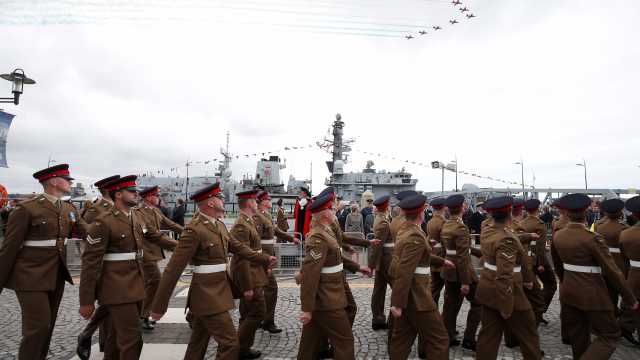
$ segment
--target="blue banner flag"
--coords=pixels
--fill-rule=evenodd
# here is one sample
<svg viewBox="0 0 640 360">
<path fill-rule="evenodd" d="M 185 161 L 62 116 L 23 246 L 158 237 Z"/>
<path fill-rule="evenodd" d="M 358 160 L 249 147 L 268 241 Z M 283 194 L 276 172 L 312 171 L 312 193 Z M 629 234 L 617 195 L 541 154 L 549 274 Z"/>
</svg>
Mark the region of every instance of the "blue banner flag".
<svg viewBox="0 0 640 360">
<path fill-rule="evenodd" d="M 15 115 L 4 112 L 0 110 L 0 167 L 8 167 L 6 159 L 6 150 L 7 138 L 10 126 L 13 119 Z"/>
</svg>

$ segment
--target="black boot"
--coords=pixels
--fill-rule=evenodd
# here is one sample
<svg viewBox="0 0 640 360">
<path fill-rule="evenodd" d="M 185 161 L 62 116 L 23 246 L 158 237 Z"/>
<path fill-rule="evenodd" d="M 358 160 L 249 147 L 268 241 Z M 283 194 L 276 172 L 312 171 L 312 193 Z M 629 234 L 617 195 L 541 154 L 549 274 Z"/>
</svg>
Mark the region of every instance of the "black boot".
<svg viewBox="0 0 640 360">
<path fill-rule="evenodd" d="M 372 323 L 372 329 L 375 331 L 380 330 L 384 330 L 388 329 L 388 327 L 387 323 Z"/>
<path fill-rule="evenodd" d="M 256 350 L 250 349 L 246 351 L 241 353 L 239 357 L 241 359 L 256 359 L 261 357 L 261 352 Z"/>
<path fill-rule="evenodd" d="M 152 324 L 148 318 L 143 318 L 142 321 L 142 329 L 145 330 L 150 331 L 154 330 L 155 326 Z"/>
<path fill-rule="evenodd" d="M 276 326 L 274 323 L 263 323 L 262 325 L 262 329 L 265 331 L 267 331 L 272 334 L 281 333 L 283 330 L 277 327 Z"/>
<path fill-rule="evenodd" d="M 329 348 L 322 350 L 318 353 L 318 358 L 321 359 L 326 359 L 333 358 L 334 356 L 334 351 L 333 347 L 330 346 Z"/>
<path fill-rule="evenodd" d="M 78 356 L 81 360 L 87 360 L 90 358 L 92 342 L 91 341 L 91 336 L 87 337 L 82 334 L 78 336 L 78 344 L 76 350 L 76 352 Z"/>
<path fill-rule="evenodd" d="M 451 338 L 449 342 L 449 347 L 455 347 L 460 345 L 461 344 L 460 340 L 459 340 L 455 338 Z"/>
<path fill-rule="evenodd" d="M 463 349 L 475 352 L 476 350 L 476 341 L 471 339 L 468 339 L 464 338 L 461 345 Z"/>
</svg>

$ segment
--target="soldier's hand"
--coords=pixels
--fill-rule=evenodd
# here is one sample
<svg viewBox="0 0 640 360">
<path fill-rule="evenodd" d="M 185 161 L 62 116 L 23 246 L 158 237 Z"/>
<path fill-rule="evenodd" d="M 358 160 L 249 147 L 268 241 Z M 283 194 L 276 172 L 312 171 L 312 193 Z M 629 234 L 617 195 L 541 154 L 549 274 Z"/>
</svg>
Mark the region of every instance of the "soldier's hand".
<svg viewBox="0 0 640 360">
<path fill-rule="evenodd" d="M 399 308 L 392 306 L 390 309 L 391 314 L 396 318 L 398 318 L 402 316 L 402 308 Z"/>
<path fill-rule="evenodd" d="M 444 263 L 444 267 L 449 268 L 456 268 L 455 263 L 453 263 L 453 262 L 449 260 L 445 260 Z"/>
<path fill-rule="evenodd" d="M 299 320 L 304 324 L 302 325 L 306 325 L 311 322 L 312 317 L 312 313 L 310 312 L 302 312 L 299 317 Z"/>
<path fill-rule="evenodd" d="M 277 266 L 277 258 L 274 256 L 270 256 L 269 259 L 269 268 L 271 268 L 275 267 L 276 264 Z"/>
<path fill-rule="evenodd" d="M 371 268 L 363 266 L 361 266 L 358 271 L 362 274 L 368 277 L 370 277 L 372 276 L 372 272 Z"/>
<path fill-rule="evenodd" d="M 302 274 L 301 272 L 297 272 L 294 276 L 295 281 L 297 285 L 300 285 L 302 280 Z"/>
<path fill-rule="evenodd" d="M 150 316 L 153 321 L 159 321 L 164 315 L 164 313 L 159 313 L 151 312 Z"/>
<path fill-rule="evenodd" d="M 461 294 L 466 296 L 467 295 L 469 294 L 470 290 L 470 289 L 469 285 L 465 284 L 466 285 L 462 285 L 460 289 Z"/>
<path fill-rule="evenodd" d="M 302 242 L 296 237 L 292 237 L 292 241 L 291 242 L 296 245 L 298 245 Z"/>
<path fill-rule="evenodd" d="M 534 239 L 538 239 L 541 237 L 536 233 L 530 233 L 530 236 Z"/>
<path fill-rule="evenodd" d="M 501 315 L 505 320 L 510 318 L 511 314 L 508 314 L 501 312 Z"/>
<path fill-rule="evenodd" d="M 538 272 L 542 273 L 546 270 L 545 269 L 543 265 L 539 265 L 537 269 L 538 271 Z"/>
<path fill-rule="evenodd" d="M 379 239 L 372 239 L 371 241 L 370 239 L 370 244 L 376 246 L 381 244 L 383 242 Z"/>
<path fill-rule="evenodd" d="M 245 300 L 249 301 L 253 298 L 254 294 L 253 290 L 248 290 L 243 293 Z"/>
<path fill-rule="evenodd" d="M 91 304 L 92 305 L 84 305 L 80 306 L 79 312 L 82 317 L 86 320 L 88 320 L 92 315 L 95 310 L 95 305 Z"/>
<path fill-rule="evenodd" d="M 631 308 L 632 310 L 637 311 L 640 309 L 640 304 L 636 301 L 634 305 Z"/>
<path fill-rule="evenodd" d="M 533 282 L 525 282 L 524 281 L 523 286 L 529 290 L 531 290 L 533 287 Z"/>
</svg>

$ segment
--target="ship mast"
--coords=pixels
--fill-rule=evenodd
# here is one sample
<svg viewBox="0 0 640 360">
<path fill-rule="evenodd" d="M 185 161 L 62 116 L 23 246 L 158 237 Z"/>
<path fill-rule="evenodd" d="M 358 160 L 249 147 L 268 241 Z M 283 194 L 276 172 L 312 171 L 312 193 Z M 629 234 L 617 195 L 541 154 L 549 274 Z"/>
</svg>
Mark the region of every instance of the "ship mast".
<svg viewBox="0 0 640 360">
<path fill-rule="evenodd" d="M 341 115 L 338 113 L 335 120 L 332 125 L 331 139 L 325 137 L 322 142 L 317 142 L 317 145 L 322 149 L 332 154 L 332 160 L 326 162 L 327 167 L 331 175 L 331 182 L 335 181 L 337 176 L 341 176 L 343 172 L 343 166 L 348 161 L 348 157 L 347 153 L 351 151 L 351 147 L 349 145 L 356 140 L 350 139 L 343 139 L 344 132 L 343 129 L 345 125 L 344 121 L 341 120 Z"/>
</svg>

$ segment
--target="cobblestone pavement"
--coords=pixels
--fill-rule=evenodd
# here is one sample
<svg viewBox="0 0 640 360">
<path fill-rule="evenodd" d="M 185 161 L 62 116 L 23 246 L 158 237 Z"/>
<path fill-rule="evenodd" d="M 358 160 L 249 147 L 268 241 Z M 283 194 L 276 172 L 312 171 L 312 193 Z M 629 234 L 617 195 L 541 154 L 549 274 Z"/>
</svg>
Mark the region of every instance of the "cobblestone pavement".
<svg viewBox="0 0 640 360">
<path fill-rule="evenodd" d="M 259 329 L 254 348 L 263 352 L 265 359 L 286 359 L 295 358 L 300 334 L 300 325 L 297 318 L 299 312 L 298 287 L 288 279 L 281 279 L 276 323 L 285 330 L 280 334 L 272 335 Z M 152 333 L 144 333 L 143 359 L 182 359 L 190 333 L 183 314 L 188 279 L 177 287 L 170 305 L 170 310 Z M 370 326 L 371 316 L 369 302 L 372 289 L 372 280 L 355 278 L 350 281 L 354 295 L 359 306 L 354 331 L 357 359 L 383 359 L 388 358 L 386 350 L 386 332 L 382 331 L 374 332 Z M 85 323 L 78 314 L 78 287 L 68 285 L 65 292 L 53 337 L 48 359 L 56 359 L 65 360 L 74 359 L 76 342 L 76 337 Z M 20 309 L 13 292 L 5 289 L 0 296 L 0 359 L 4 360 L 15 359 L 20 337 Z M 546 317 L 550 324 L 540 328 L 542 347 L 546 354 L 546 359 L 571 359 L 571 348 L 562 344 L 559 335 L 559 307 L 556 299 Z M 623 339 L 612 359 L 624 360 L 640 358 L 640 349 L 632 347 Z M 502 347 L 499 359 L 522 359 L 519 350 Z M 450 359 L 473 359 L 473 353 L 464 352 L 459 347 L 451 349 Z M 458 329 L 462 334 L 467 308 L 466 304 L 458 320 Z M 207 358 L 214 359 L 216 348 L 215 343 L 211 341 Z M 94 347 L 92 359 L 102 359 L 101 355 Z M 237 321 L 237 311 L 233 311 L 233 318 Z M 415 350 L 411 357 L 416 357 Z"/>
</svg>

